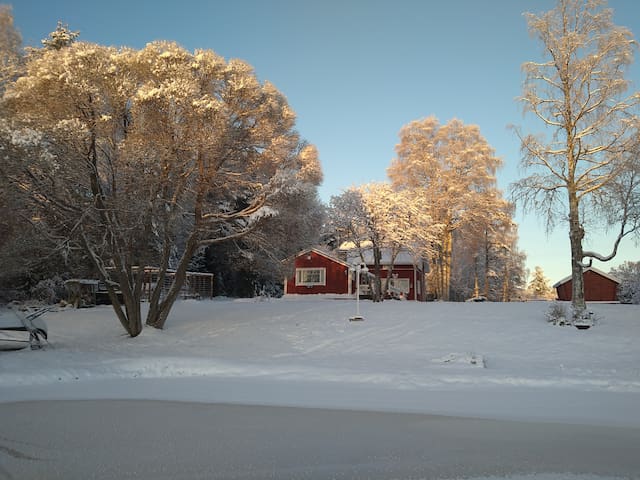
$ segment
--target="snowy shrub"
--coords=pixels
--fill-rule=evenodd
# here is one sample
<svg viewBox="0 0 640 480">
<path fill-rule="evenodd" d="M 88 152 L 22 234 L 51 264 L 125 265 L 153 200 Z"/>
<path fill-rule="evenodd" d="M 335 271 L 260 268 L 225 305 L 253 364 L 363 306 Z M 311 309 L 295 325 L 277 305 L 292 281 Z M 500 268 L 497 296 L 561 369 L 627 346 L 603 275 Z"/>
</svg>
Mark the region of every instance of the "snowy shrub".
<svg viewBox="0 0 640 480">
<path fill-rule="evenodd" d="M 593 312 L 588 310 L 576 311 L 570 306 L 565 305 L 558 302 L 553 302 L 546 314 L 547 321 L 552 324 L 560 326 L 577 325 L 586 325 L 593 326 L 601 319 Z"/>
<path fill-rule="evenodd" d="M 547 321 L 555 325 L 561 325 L 559 326 L 567 325 L 571 323 L 571 316 L 568 311 L 567 307 L 563 304 L 557 302 L 553 302 L 546 314 Z"/>
<path fill-rule="evenodd" d="M 40 281 L 35 286 L 31 288 L 30 292 L 31 298 L 49 304 L 53 304 L 58 302 L 64 298 L 66 294 L 66 290 L 64 280 L 60 277 L 56 275 L 54 277 Z"/>
<path fill-rule="evenodd" d="M 578 315 L 574 314 L 574 318 L 573 323 L 574 326 L 583 325 L 594 326 L 601 318 L 592 311 L 586 310 L 582 310 L 584 311 L 578 313 Z"/>
<path fill-rule="evenodd" d="M 621 303 L 632 304 L 640 304 L 640 262 L 632 262 L 626 261 L 617 268 L 612 269 L 610 273 L 617 277 L 621 282 L 618 288 L 618 298 Z"/>
</svg>

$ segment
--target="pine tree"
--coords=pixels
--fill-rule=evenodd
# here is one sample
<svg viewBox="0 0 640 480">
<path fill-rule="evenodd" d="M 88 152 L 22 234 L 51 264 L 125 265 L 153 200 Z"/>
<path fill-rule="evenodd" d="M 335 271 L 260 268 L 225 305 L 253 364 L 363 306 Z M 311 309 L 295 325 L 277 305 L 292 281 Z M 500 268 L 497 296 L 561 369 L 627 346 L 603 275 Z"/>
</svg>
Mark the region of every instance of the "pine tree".
<svg viewBox="0 0 640 480">
<path fill-rule="evenodd" d="M 79 35 L 79 31 L 73 31 L 69 30 L 68 25 L 64 25 L 62 22 L 58 21 L 56 29 L 52 32 L 49 35 L 46 39 L 40 40 L 44 48 L 58 50 L 69 46 L 74 43 Z"/>
<path fill-rule="evenodd" d="M 550 286 L 549 281 L 544 275 L 543 269 L 539 266 L 536 266 L 534 270 L 533 277 L 529 284 L 528 289 L 530 293 L 533 297 L 540 298 L 548 298 L 552 291 Z"/>
</svg>

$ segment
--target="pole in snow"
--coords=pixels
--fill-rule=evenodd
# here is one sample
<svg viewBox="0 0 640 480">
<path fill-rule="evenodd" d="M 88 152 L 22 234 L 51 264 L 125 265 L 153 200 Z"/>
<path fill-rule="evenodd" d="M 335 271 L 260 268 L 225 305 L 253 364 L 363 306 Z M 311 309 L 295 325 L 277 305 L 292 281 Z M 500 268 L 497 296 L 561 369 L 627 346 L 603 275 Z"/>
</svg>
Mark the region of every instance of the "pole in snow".
<svg viewBox="0 0 640 480">
<path fill-rule="evenodd" d="M 356 315 L 348 319 L 351 321 L 361 321 L 365 319 L 360 315 L 360 310 L 359 306 L 360 300 L 360 273 L 368 273 L 368 269 L 366 264 L 362 263 L 355 266 L 350 271 L 355 271 L 356 275 Z"/>
</svg>

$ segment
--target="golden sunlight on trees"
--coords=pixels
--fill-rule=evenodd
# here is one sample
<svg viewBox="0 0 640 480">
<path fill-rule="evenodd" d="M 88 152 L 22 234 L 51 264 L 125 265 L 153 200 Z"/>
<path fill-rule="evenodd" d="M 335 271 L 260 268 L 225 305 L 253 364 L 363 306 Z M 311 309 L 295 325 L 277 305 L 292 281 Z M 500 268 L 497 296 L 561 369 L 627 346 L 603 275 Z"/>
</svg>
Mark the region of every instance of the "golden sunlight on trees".
<svg viewBox="0 0 640 480">
<path fill-rule="evenodd" d="M 540 266 L 536 266 L 533 273 L 532 272 L 532 277 L 528 285 L 528 290 L 531 296 L 538 299 L 550 299 L 553 295 L 553 291 L 549 283 L 548 278 L 544 274 L 543 270 Z"/>
<path fill-rule="evenodd" d="M 14 26 L 12 11 L 11 7 L 6 5 L 0 5 L 0 95 L 4 90 L 4 84 L 8 81 L 16 74 L 16 69 L 20 62 L 21 58 L 22 39 L 20 34 Z"/>
<path fill-rule="evenodd" d="M 118 318 L 131 337 L 139 334 L 142 328 L 140 266 L 151 264 L 160 266 L 159 286 L 170 267 L 177 272 L 165 298 L 157 287 L 151 295 L 146 324 L 162 329 L 183 282 L 190 259 L 199 248 L 249 234 L 276 215 L 284 197 L 321 182 L 322 175 L 316 148 L 301 141 L 295 130 L 295 115 L 282 94 L 270 83 L 259 83 L 251 66 L 238 60 L 227 61 L 210 50 L 187 51 L 174 43 L 153 42 L 141 50 L 108 47 L 82 42 L 68 42 L 58 48 L 44 48 L 28 55 L 25 73 L 8 87 L 3 102 L 9 115 L 0 123 L 0 136 L 9 156 L 1 172 L 27 204 L 44 220 L 40 224 L 64 246 L 84 249 L 107 285 Z M 122 293 L 122 306 L 113 285 L 117 284 Z"/>
<path fill-rule="evenodd" d="M 455 233 L 475 236 L 484 235 L 493 236 L 505 224 L 511 224 L 510 208 L 496 187 L 495 173 L 502 161 L 494 155 L 494 151 L 480 133 L 479 128 L 454 119 L 442 126 L 434 116 L 407 124 L 400 132 L 400 142 L 396 147 L 397 156 L 387 171 L 394 189 L 410 191 L 409 197 L 425 206 L 424 215 L 428 215 L 432 224 L 431 231 L 438 233 L 433 245 L 434 252 L 431 259 L 432 276 L 438 298 L 449 301 L 452 275 L 452 256 Z"/>
<path fill-rule="evenodd" d="M 594 258 L 606 262 L 614 257 L 621 239 L 638 229 L 640 217 L 640 162 L 636 108 L 640 100 L 640 94 L 628 94 L 629 81 L 624 77 L 632 61 L 635 43 L 630 30 L 612 24 L 612 11 L 600 0 L 559 0 L 555 9 L 539 15 L 527 14 L 529 32 L 544 46 L 545 58 L 541 61 L 528 61 L 523 66 L 525 76 L 522 98 L 525 110 L 540 120 L 545 128 L 543 135 L 529 134 L 516 130 L 522 142 L 522 168 L 530 174 L 516 183 L 513 188 L 514 197 L 527 209 L 539 212 L 546 217 L 549 228 L 568 217 L 571 250 L 572 300 L 575 316 L 580 315 L 585 308 L 583 270 Z M 588 226 L 599 223 L 616 230 L 618 234 L 611 253 L 607 255 L 583 250 Z"/>
</svg>

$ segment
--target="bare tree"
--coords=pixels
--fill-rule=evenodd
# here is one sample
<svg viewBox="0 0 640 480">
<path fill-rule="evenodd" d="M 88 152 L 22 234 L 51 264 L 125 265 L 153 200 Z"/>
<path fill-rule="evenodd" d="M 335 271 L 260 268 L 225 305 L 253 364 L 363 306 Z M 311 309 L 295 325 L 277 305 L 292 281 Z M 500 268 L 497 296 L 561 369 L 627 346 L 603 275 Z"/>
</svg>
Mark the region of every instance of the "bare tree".
<svg viewBox="0 0 640 480">
<path fill-rule="evenodd" d="M 555 9 L 539 15 L 526 13 L 529 31 L 544 47 L 544 60 L 538 62 L 528 61 L 523 66 L 525 76 L 522 99 L 525 110 L 541 121 L 548 135 L 526 135 L 516 129 L 522 143 L 522 168 L 531 173 L 513 185 L 514 198 L 523 203 L 524 208 L 542 213 L 546 217 L 548 228 L 552 229 L 558 221 L 568 219 L 571 251 L 572 299 L 575 315 L 580 315 L 585 308 L 583 270 L 594 258 L 605 262 L 614 257 L 620 240 L 638 228 L 637 216 L 628 200 L 638 193 L 637 177 L 628 173 L 638 169 L 629 165 L 638 162 L 638 157 L 629 158 L 637 132 L 637 122 L 632 114 L 640 99 L 637 94 L 627 95 L 629 83 L 624 76 L 632 60 L 635 43 L 630 30 L 613 24 L 611 11 L 602 0 L 559 0 Z M 583 249 L 587 223 L 596 222 L 598 213 L 602 214 L 603 208 L 610 213 L 600 218 L 610 224 L 616 221 L 619 231 L 612 253 L 605 255 Z M 612 191 L 618 192 L 617 198 L 609 197 Z"/>
<path fill-rule="evenodd" d="M 372 301 L 377 302 L 382 301 L 381 262 L 385 239 L 385 232 L 382 227 L 383 219 L 372 211 L 365 201 L 364 192 L 367 188 L 359 187 L 353 187 L 337 196 L 331 197 L 328 216 L 334 230 L 343 242 L 348 242 L 352 243 L 359 256 L 362 263 L 366 263 L 366 255 L 368 251 L 372 252 L 374 269 L 373 276 L 368 277 L 372 295 Z"/>
</svg>

